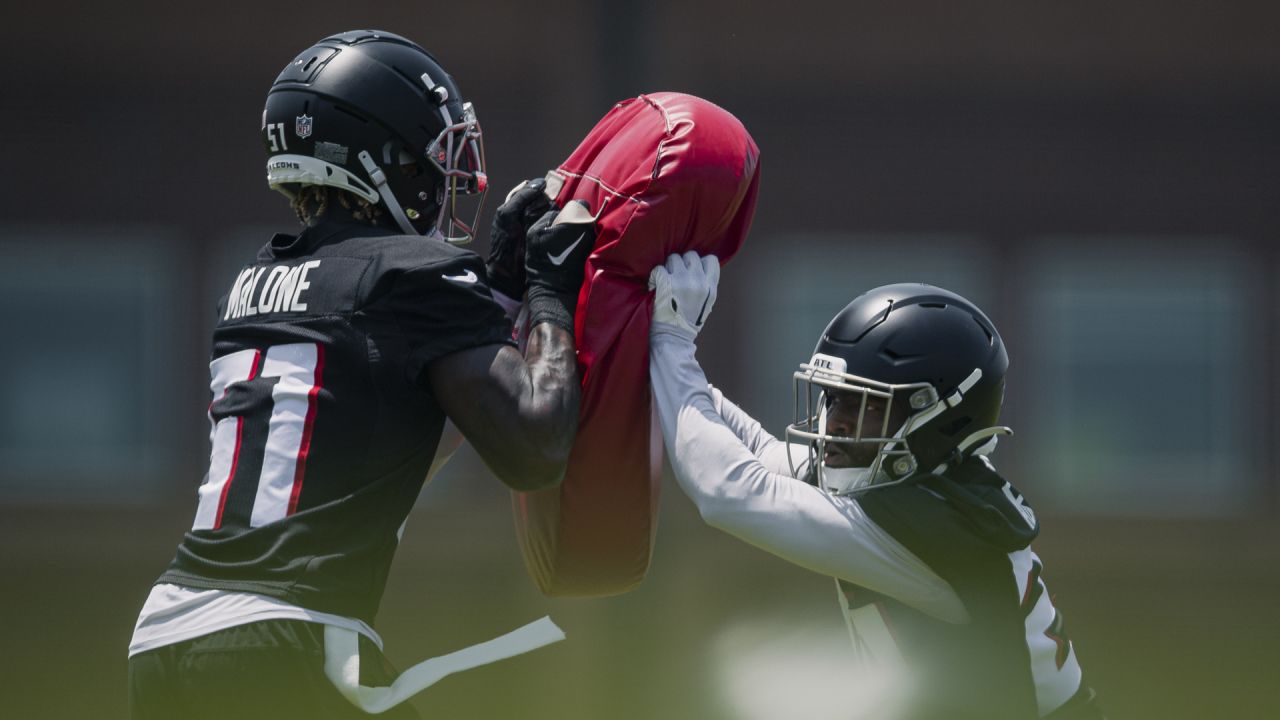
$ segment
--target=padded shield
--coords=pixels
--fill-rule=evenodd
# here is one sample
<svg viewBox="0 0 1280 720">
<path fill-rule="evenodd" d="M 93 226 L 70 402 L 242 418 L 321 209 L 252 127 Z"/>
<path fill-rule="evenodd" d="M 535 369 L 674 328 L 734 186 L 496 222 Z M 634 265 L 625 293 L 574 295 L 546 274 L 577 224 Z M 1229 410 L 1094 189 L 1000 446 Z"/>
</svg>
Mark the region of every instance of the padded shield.
<svg viewBox="0 0 1280 720">
<path fill-rule="evenodd" d="M 622 593 L 637 586 L 647 573 L 656 532 L 663 445 L 652 403 L 648 372 L 648 339 L 652 310 L 647 276 L 672 253 L 715 254 L 725 263 L 738 251 L 751 225 L 758 189 L 758 148 L 741 123 L 731 114 L 706 100 L 680 93 L 655 93 L 620 102 L 597 124 L 571 156 L 548 176 L 548 192 L 562 208 L 571 200 L 583 200 L 597 216 L 597 243 L 588 261 L 575 319 L 582 398 L 579 429 L 564 482 L 556 488 L 513 495 L 517 530 L 527 569 L 544 594 L 563 596 L 596 596 Z"/>
</svg>

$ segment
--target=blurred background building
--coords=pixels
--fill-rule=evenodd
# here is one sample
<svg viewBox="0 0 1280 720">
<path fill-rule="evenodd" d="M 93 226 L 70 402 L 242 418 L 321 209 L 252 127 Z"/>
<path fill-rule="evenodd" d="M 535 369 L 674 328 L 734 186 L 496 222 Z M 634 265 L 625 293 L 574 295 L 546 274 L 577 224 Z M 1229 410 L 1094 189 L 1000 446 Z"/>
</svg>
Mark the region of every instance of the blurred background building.
<svg viewBox="0 0 1280 720">
<path fill-rule="evenodd" d="M 1280 449 L 1280 334 L 1280 55 L 1278 6 L 1264 2 L 798 2 L 442 3 L 137 3 L 45 3 L 12 10 L 3 46 L 0 130 L 6 178 L 0 196 L 0 307 L 6 308 L 0 379 L 0 612 L 8 621 L 0 661 L 1 715 L 11 718 L 124 718 L 126 647 L 139 606 L 190 521 L 207 457 L 207 357 L 213 302 L 270 232 L 296 227 L 284 198 L 267 190 L 259 132 L 262 98 L 279 69 L 307 44 L 337 30 L 377 26 L 412 37 L 437 55 L 479 110 L 495 193 L 558 164 L 613 102 L 649 90 L 679 90 L 707 97 L 739 116 L 762 148 L 762 194 L 751 239 L 729 267 L 700 355 L 713 382 L 779 434 L 791 415 L 791 375 L 830 316 L 861 290 L 894 280 L 939 283 L 979 303 L 1002 331 L 1012 358 L 1005 418 L 1019 433 L 1001 444 L 996 462 L 1036 505 L 1046 529 L 1037 547 L 1087 673 L 1114 718 L 1275 717 L 1280 631 Z M 411 519 L 379 622 L 391 657 L 402 665 L 487 638 L 548 612 L 570 633 L 566 644 L 447 680 L 414 701 L 428 718 L 850 718 L 857 684 L 845 675 L 847 638 L 828 583 L 706 528 L 671 484 L 650 579 L 628 596 L 595 600 L 543 599 L 521 569 L 505 490 L 465 451 L 425 492 Z"/>
</svg>

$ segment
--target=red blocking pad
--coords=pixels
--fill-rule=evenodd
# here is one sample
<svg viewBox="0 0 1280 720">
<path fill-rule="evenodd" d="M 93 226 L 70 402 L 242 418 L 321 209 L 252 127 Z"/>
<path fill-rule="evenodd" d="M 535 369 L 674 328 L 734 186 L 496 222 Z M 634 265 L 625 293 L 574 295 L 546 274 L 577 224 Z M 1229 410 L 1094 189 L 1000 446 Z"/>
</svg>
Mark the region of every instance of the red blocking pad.
<svg viewBox="0 0 1280 720">
<path fill-rule="evenodd" d="M 514 493 L 513 504 L 521 549 L 528 571 L 545 594 L 561 596 L 597 596 L 624 593 L 641 583 L 647 571 L 656 534 L 663 444 L 652 402 L 648 373 L 648 337 L 653 305 L 647 283 L 650 271 L 672 254 L 693 251 L 728 261 L 742 245 L 752 221 L 758 191 L 760 151 L 741 123 L 731 114 L 708 101 L 686 94 L 665 92 L 640 96 L 620 103 L 602 118 L 568 159 L 548 176 L 548 191 L 561 208 L 573 200 L 583 200 L 597 217 L 597 240 L 587 265 L 575 320 L 582 399 L 579 430 L 563 484 L 533 493 Z"/>
</svg>

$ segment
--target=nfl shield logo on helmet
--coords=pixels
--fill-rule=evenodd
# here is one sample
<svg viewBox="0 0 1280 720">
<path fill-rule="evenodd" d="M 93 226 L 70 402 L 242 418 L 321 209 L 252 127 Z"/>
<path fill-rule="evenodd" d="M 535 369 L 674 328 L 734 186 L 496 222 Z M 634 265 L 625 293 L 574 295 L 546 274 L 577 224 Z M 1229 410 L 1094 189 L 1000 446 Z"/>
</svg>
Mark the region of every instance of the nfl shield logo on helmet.
<svg viewBox="0 0 1280 720">
<path fill-rule="evenodd" d="M 295 133 L 299 139 L 303 139 L 307 138 L 312 134 L 313 124 L 313 118 L 305 114 L 296 117 L 295 128 Z"/>
</svg>

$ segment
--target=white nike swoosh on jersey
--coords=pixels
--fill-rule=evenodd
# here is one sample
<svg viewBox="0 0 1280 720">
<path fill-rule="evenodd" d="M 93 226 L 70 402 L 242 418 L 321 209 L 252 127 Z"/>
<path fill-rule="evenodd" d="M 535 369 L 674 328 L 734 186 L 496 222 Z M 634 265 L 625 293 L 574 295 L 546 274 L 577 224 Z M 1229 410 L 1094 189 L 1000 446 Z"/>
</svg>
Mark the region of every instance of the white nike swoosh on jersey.
<svg viewBox="0 0 1280 720">
<path fill-rule="evenodd" d="M 549 255 L 549 259 L 553 265 L 558 266 L 562 264 L 585 236 L 585 230 L 564 252 L 558 255 Z"/>
<path fill-rule="evenodd" d="M 467 270 L 465 274 L 453 276 L 451 275 L 442 275 L 442 278 L 448 280 L 467 284 L 476 282 L 478 280 L 478 276 L 471 270 Z"/>
</svg>

